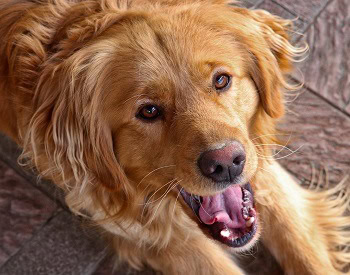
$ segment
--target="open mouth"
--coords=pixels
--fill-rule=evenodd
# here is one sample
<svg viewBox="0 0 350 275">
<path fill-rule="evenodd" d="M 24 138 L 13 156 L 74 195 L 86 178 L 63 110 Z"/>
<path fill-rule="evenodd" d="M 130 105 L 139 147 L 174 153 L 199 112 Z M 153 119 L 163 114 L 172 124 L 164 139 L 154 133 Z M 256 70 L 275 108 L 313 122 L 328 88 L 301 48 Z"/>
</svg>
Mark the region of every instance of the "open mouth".
<svg viewBox="0 0 350 275">
<path fill-rule="evenodd" d="M 183 198 L 199 219 L 209 230 L 213 238 L 231 247 L 242 247 L 249 243 L 253 238 L 257 230 L 257 216 L 254 207 L 253 193 L 250 184 L 248 183 L 243 186 L 237 185 L 233 185 L 229 187 L 222 192 L 211 196 L 200 196 L 188 193 L 182 187 L 180 191 Z"/>
</svg>

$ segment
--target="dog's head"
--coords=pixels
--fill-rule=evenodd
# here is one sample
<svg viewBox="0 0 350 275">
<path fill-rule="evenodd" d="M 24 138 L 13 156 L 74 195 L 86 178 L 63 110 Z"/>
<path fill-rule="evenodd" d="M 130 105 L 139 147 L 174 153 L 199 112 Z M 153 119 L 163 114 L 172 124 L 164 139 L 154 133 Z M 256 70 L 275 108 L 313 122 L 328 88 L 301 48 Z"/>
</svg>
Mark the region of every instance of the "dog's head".
<svg viewBox="0 0 350 275">
<path fill-rule="evenodd" d="M 93 203 L 111 215 L 118 215 L 130 220 L 136 219 L 143 223 L 141 215 L 154 221 L 160 214 L 170 220 L 173 212 L 185 212 L 215 239 L 232 247 L 249 247 L 259 228 L 251 184 L 262 160 L 257 156 L 263 152 L 257 144 L 267 142 L 274 134 L 275 120 L 283 115 L 283 98 L 281 87 L 288 87 L 283 75 L 289 70 L 292 58 L 302 51 L 288 44 L 286 30 L 289 22 L 273 16 L 263 11 L 253 11 L 227 5 L 221 1 L 195 2 L 178 6 L 164 5 L 129 7 L 123 10 L 119 7 L 105 7 L 94 14 L 72 20 L 73 24 L 62 27 L 54 39 L 53 54 L 45 62 L 38 86 L 35 101 L 37 108 L 31 121 L 27 137 L 27 152 L 33 151 L 37 166 L 51 173 L 67 189 L 69 205 L 79 209 Z M 177 199 L 182 202 L 170 207 Z M 40 159 L 40 152 L 47 157 Z"/>
</svg>

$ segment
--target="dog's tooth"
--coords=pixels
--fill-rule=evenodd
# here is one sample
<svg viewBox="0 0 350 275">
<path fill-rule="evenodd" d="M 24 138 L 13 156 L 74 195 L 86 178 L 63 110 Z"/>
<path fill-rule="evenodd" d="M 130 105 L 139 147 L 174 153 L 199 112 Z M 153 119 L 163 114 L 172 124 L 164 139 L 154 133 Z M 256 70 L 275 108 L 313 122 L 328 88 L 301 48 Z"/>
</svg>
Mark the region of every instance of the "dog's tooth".
<svg viewBox="0 0 350 275">
<path fill-rule="evenodd" d="M 243 206 L 248 206 L 250 203 L 250 201 L 248 200 L 244 200 L 242 203 Z"/>
<path fill-rule="evenodd" d="M 237 239 L 238 237 L 232 235 L 231 237 L 230 235 L 230 240 L 233 241 Z"/>
<path fill-rule="evenodd" d="M 248 213 L 250 217 L 252 217 L 256 215 L 256 213 L 254 209 L 250 207 L 249 206 Z"/>
<path fill-rule="evenodd" d="M 242 215 L 245 220 L 247 220 L 249 217 L 248 213 L 249 215 L 249 213 L 247 208 L 245 207 L 243 207 L 242 210 Z"/>
<path fill-rule="evenodd" d="M 226 228 L 224 229 L 220 232 L 220 235 L 227 238 L 230 236 L 230 231 Z"/>
<path fill-rule="evenodd" d="M 251 227 L 255 220 L 255 218 L 254 217 L 250 217 L 249 220 L 246 221 L 246 225 L 247 227 Z"/>
</svg>

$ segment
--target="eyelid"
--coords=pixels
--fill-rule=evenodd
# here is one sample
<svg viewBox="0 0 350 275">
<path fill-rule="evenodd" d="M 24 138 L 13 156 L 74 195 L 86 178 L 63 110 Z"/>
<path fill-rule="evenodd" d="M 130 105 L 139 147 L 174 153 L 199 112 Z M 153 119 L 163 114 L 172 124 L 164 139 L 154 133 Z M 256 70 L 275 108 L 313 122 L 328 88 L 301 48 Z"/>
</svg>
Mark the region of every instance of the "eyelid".
<svg viewBox="0 0 350 275">
<path fill-rule="evenodd" d="M 163 118 L 164 115 L 163 108 L 157 104 L 150 102 L 145 102 L 145 103 L 139 106 L 135 115 L 135 117 L 142 120 L 143 122 L 148 123 L 152 123 L 158 120 Z M 153 118 L 147 118 L 141 115 L 141 112 L 144 107 L 146 107 L 147 106 L 152 106 L 156 107 L 158 111 L 158 115 Z"/>
<path fill-rule="evenodd" d="M 231 88 L 232 82 L 232 74 L 230 73 L 226 70 L 225 71 L 217 70 L 212 76 L 212 85 L 213 89 L 214 89 L 218 92 L 224 92 Z M 219 75 L 226 75 L 228 78 L 228 84 L 225 86 L 221 88 L 216 88 L 216 80 Z"/>
</svg>

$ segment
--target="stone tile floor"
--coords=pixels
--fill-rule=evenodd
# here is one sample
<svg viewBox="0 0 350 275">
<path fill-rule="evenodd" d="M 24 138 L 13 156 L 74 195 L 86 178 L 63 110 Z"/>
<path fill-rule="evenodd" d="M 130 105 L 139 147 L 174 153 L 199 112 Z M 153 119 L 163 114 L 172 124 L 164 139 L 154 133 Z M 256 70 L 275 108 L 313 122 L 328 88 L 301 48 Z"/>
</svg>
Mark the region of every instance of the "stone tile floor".
<svg viewBox="0 0 350 275">
<path fill-rule="evenodd" d="M 290 102 L 286 117 L 280 127 L 290 134 L 289 148 L 298 152 L 286 157 L 286 151 L 278 155 L 282 164 L 292 173 L 303 182 L 322 175 L 311 171 L 323 171 L 323 177 L 327 177 L 334 184 L 350 173 L 350 0 L 245 0 L 242 4 L 250 8 L 261 8 L 286 18 L 296 18 L 295 25 L 298 32 L 305 34 L 301 39 L 306 40 L 310 47 L 309 57 L 297 67 L 303 73 L 305 85 L 296 99 Z M 101 275 L 126 274 L 127 266 L 118 267 L 113 272 L 112 257 L 107 254 L 108 246 L 100 239 L 99 235 L 67 211 L 62 200 L 62 193 L 49 182 L 37 181 L 34 174 L 23 170 L 17 164 L 18 148 L 4 136 L 0 135 L 0 274 L 90 274 Z M 250 274 L 282 274 L 280 269 L 262 246 L 254 257 L 246 256 L 242 261 Z M 294 75 L 294 81 L 303 81 L 300 73 Z M 128 274 L 152 274 L 151 270 L 146 272 L 132 272 Z M 299 38 L 294 35 L 293 40 L 297 42 Z"/>
</svg>

